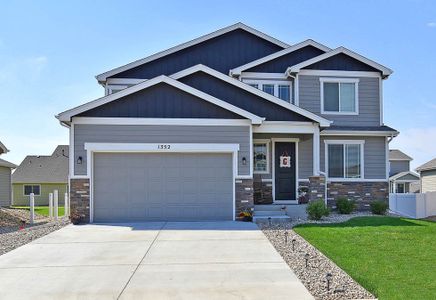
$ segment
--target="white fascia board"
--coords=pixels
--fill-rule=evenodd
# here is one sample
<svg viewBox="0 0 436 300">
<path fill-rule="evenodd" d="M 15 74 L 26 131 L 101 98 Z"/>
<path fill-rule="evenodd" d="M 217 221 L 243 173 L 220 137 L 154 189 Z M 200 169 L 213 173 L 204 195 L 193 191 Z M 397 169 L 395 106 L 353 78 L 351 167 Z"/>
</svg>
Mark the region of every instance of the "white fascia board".
<svg viewBox="0 0 436 300">
<path fill-rule="evenodd" d="M 193 118 L 121 118 L 99 117 L 73 117 L 71 122 L 75 125 L 80 124 L 105 125 L 167 125 L 190 126 L 251 126 L 252 124 L 251 120 L 245 119 L 209 119 L 201 118 L 203 119 Z"/>
<path fill-rule="evenodd" d="M 239 144 L 210 144 L 178 143 L 85 143 L 84 146 L 85 150 L 96 152 L 147 152 L 170 153 L 184 153 L 188 152 L 193 153 L 220 153 L 235 152 L 239 151 Z"/>
<path fill-rule="evenodd" d="M 338 54 L 342 53 L 362 62 L 377 69 L 381 71 L 383 75 L 383 77 L 387 77 L 394 72 L 390 69 L 367 58 L 348 49 L 344 47 L 339 47 L 335 49 L 328 52 L 315 57 L 290 67 L 286 70 L 286 74 L 290 74 L 297 73 L 303 68 Z"/>
<path fill-rule="evenodd" d="M 193 88 L 178 81 L 163 75 L 161 75 L 120 91 L 95 100 L 61 113 L 56 117 L 63 122 L 69 122 L 72 117 L 83 112 L 108 103 L 157 84 L 161 83 L 165 83 L 191 94 L 204 100 L 240 115 L 251 120 L 253 124 L 261 124 L 264 119 L 233 105 Z"/>
<path fill-rule="evenodd" d="M 184 77 L 197 72 L 201 71 L 212 76 L 222 80 L 226 82 L 265 99 L 289 110 L 299 114 L 319 123 L 323 127 L 329 127 L 332 122 L 311 112 L 308 111 L 297 106 L 284 101 L 278 98 L 233 78 L 215 70 L 204 65 L 199 64 L 181 71 L 169 76 L 177 80 Z"/>
<path fill-rule="evenodd" d="M 109 78 L 106 80 L 106 84 L 109 85 L 134 85 L 138 84 L 147 80 L 148 79 L 130 78 Z"/>
<path fill-rule="evenodd" d="M 278 133 L 301 134 L 313 134 L 316 132 L 316 128 L 318 128 L 318 124 L 309 122 L 303 122 L 269 121 L 265 121 L 262 125 L 253 127 L 253 133 Z"/>
<path fill-rule="evenodd" d="M 348 131 L 340 130 L 334 131 L 335 130 L 330 130 L 325 132 L 321 131 L 320 135 L 323 136 L 396 136 L 400 133 L 396 132 L 386 131 Z"/>
<path fill-rule="evenodd" d="M 275 44 L 283 48 L 291 46 L 270 36 L 246 25 L 240 22 L 235 24 L 221 29 L 211 33 L 181 44 L 163 51 L 157 53 L 142 59 L 140 59 L 120 67 L 111 70 L 103 73 L 96 76 L 96 78 L 99 82 L 103 82 L 109 77 L 157 59 L 203 42 L 208 40 L 219 36 L 237 29 L 242 29 L 255 35 L 259 37 Z"/>
<path fill-rule="evenodd" d="M 406 172 L 401 172 L 397 174 L 390 177 L 389 180 L 397 180 L 395 179 L 400 178 L 407 175 L 411 175 L 417 177 L 417 179 L 418 181 L 420 177 L 419 174 L 416 173 L 411 171 L 404 171 Z M 405 180 L 408 181 L 415 181 L 413 180 Z M 403 179 L 402 181 L 404 181 Z"/>
<path fill-rule="evenodd" d="M 310 39 L 304 41 L 277 52 L 251 62 L 233 69 L 229 73 L 230 76 L 240 76 L 243 71 L 264 63 L 275 59 L 284 55 L 286 55 L 307 46 L 312 46 L 317 48 L 325 52 L 331 51 L 331 49 L 325 46 Z"/>
</svg>

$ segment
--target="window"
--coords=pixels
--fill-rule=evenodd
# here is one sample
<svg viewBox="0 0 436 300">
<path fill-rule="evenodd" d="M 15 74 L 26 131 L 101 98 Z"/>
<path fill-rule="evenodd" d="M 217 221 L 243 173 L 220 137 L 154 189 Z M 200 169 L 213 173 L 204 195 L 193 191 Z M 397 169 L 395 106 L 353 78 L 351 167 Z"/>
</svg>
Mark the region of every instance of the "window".
<svg viewBox="0 0 436 300">
<path fill-rule="evenodd" d="M 269 141 L 255 141 L 253 144 L 253 158 L 254 164 L 253 168 L 254 173 L 269 173 Z"/>
<path fill-rule="evenodd" d="M 249 85 L 259 89 L 265 92 L 281 99 L 289 103 L 293 103 L 292 94 L 292 82 L 283 80 L 279 81 L 261 80 L 242 80 Z"/>
<path fill-rule="evenodd" d="M 403 183 L 397 183 L 397 186 L 396 193 L 405 193 L 405 184 Z"/>
<path fill-rule="evenodd" d="M 363 172 L 362 168 L 363 164 L 363 141 L 351 141 L 347 142 L 335 141 L 326 141 L 326 146 L 327 152 L 326 157 L 328 178 L 339 178 L 350 179 L 363 178 Z"/>
<path fill-rule="evenodd" d="M 34 195 L 40 195 L 40 185 L 24 185 L 24 194 L 25 196 L 29 196 L 32 193 L 34 193 Z"/>
<path fill-rule="evenodd" d="M 322 113 L 329 114 L 358 114 L 358 79 L 350 79 L 320 78 L 321 86 L 321 99 Z"/>
</svg>

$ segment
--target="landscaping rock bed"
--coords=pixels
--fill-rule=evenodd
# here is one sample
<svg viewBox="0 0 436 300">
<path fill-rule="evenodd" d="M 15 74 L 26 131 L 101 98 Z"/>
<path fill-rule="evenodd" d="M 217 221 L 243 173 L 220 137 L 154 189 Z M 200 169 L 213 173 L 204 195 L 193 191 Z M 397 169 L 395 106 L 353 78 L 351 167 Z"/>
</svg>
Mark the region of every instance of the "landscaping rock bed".
<svg viewBox="0 0 436 300">
<path fill-rule="evenodd" d="M 274 224 L 262 223 L 258 225 L 276 249 L 313 296 L 317 299 L 375 299 L 375 297 L 356 282 L 349 275 L 323 254 L 295 232 L 292 228 L 297 224 L 304 223 L 332 223 L 343 222 L 353 217 L 372 215 L 369 213 L 358 213 L 351 215 L 341 215 L 333 214 L 321 221 L 299 220 L 294 220 L 290 222 L 272 223 Z M 332 276 L 330 282 L 330 290 L 327 289 L 327 275 L 329 272 Z M 285 241 L 285 232 L 287 232 L 287 244 Z M 306 268 L 306 254 L 308 258 Z M 294 239 L 294 251 L 292 246 Z"/>
<path fill-rule="evenodd" d="M 61 228 L 70 223 L 67 218 L 60 218 L 57 222 L 43 216 L 35 215 L 35 224 L 32 225 L 28 224 L 29 216 L 29 212 L 26 210 L 10 209 L 0 208 L 0 255 L 4 254 L 14 249 L 30 242 L 36 239 Z"/>
</svg>

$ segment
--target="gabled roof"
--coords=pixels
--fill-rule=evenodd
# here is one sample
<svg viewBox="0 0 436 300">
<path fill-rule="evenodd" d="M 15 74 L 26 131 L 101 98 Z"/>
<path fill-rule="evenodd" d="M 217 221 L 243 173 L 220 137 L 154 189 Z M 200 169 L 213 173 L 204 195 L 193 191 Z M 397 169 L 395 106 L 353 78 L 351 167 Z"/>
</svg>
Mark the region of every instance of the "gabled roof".
<svg viewBox="0 0 436 300">
<path fill-rule="evenodd" d="M 245 70 L 250 69 L 256 66 L 275 59 L 284 55 L 286 55 L 307 46 L 312 46 L 317 48 L 325 52 L 331 51 L 331 49 L 325 46 L 310 39 L 309 39 L 300 43 L 290 46 L 287 48 L 264 57 L 246 64 L 230 70 L 230 76 L 239 76 Z"/>
<path fill-rule="evenodd" d="M 12 176 L 12 183 L 67 183 L 68 177 L 68 145 L 58 145 L 52 155 L 48 156 L 27 156 L 23 161 L 16 169 Z"/>
<path fill-rule="evenodd" d="M 390 150 L 389 151 L 389 160 L 392 161 L 411 161 L 414 159 L 412 158 L 403 152 L 397 149 L 392 149 Z"/>
<path fill-rule="evenodd" d="M 435 170 L 436 168 L 436 158 L 433 159 L 429 161 L 430 162 L 425 163 L 417 168 L 416 169 L 417 173 L 418 172 L 429 170 Z"/>
<path fill-rule="evenodd" d="M 286 74 L 298 73 L 302 69 L 313 64 L 339 54 L 341 53 L 349 56 L 378 70 L 382 73 L 383 77 L 387 77 L 394 72 L 390 69 L 367 58 L 348 49 L 344 47 L 339 47 L 335 49 L 328 52 L 315 57 L 290 67 L 286 70 Z"/>
<path fill-rule="evenodd" d="M 270 36 L 246 25 L 240 22 L 233 25 L 223 28 L 211 33 L 181 44 L 163 51 L 157 53 L 142 59 L 140 59 L 125 65 L 108 71 L 103 73 L 96 76 L 96 79 L 100 82 L 105 81 L 109 77 L 119 73 L 138 66 L 160 58 L 170 54 L 203 42 L 205 41 L 219 36 L 237 29 L 241 29 L 246 31 L 261 38 L 277 45 L 283 48 L 289 47 L 289 45 Z"/>
<path fill-rule="evenodd" d="M 70 122 L 72 117 L 89 110 L 122 98 L 133 93 L 143 90 L 160 83 L 165 83 L 199 98 L 203 100 L 223 108 L 251 120 L 253 124 L 261 124 L 264 119 L 240 108 L 193 88 L 167 76 L 161 75 L 120 91 L 92 101 L 69 110 L 63 112 L 56 116 L 61 122 Z"/>
<path fill-rule="evenodd" d="M 189 75 L 200 71 L 215 77 L 235 86 L 256 95 L 261 97 L 268 101 L 272 102 L 291 111 L 306 117 L 318 123 L 324 127 L 328 127 L 332 122 L 311 112 L 308 111 L 297 106 L 284 101 L 278 98 L 260 90 L 215 70 L 204 65 L 200 64 L 194 66 L 176 73 L 170 76 L 170 77 L 178 80 L 179 79 Z"/>
<path fill-rule="evenodd" d="M 1 159 L 0 160 L 0 167 L 2 167 L 13 168 L 13 169 L 17 167 L 16 165 L 5 160 Z"/>
<path fill-rule="evenodd" d="M 0 154 L 6 153 L 10 151 L 6 148 L 6 147 L 5 145 L 0 142 Z"/>
<path fill-rule="evenodd" d="M 390 177 L 389 180 L 392 181 L 400 179 L 401 181 L 401 178 L 407 175 L 410 175 L 416 178 L 416 180 L 419 180 L 419 175 L 414 172 L 410 171 L 403 171 L 405 172 L 401 172 Z"/>
</svg>

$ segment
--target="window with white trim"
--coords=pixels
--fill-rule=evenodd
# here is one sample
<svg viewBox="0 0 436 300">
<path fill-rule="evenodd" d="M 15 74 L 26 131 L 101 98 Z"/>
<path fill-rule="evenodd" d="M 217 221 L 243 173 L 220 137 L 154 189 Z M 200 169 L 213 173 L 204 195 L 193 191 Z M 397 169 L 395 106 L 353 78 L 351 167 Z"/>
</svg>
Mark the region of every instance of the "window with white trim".
<svg viewBox="0 0 436 300">
<path fill-rule="evenodd" d="M 23 190 L 24 188 L 24 194 L 25 196 L 29 196 L 32 193 L 34 193 L 35 196 L 39 196 L 40 194 L 40 185 L 24 185 Z"/>
<path fill-rule="evenodd" d="M 326 157 L 327 167 L 327 174 L 329 178 L 352 179 L 357 179 L 363 178 L 363 147 L 364 143 L 363 141 L 351 142 L 336 142 L 326 141 L 326 149 L 327 153 Z"/>
<path fill-rule="evenodd" d="M 255 141 L 253 144 L 253 169 L 254 173 L 269 173 L 269 141 Z"/>
<path fill-rule="evenodd" d="M 358 114 L 358 84 L 359 80 L 350 78 L 320 78 L 321 90 L 321 112 L 324 114 Z"/>
<path fill-rule="evenodd" d="M 283 100 L 290 103 L 294 103 L 292 95 L 292 82 L 283 80 L 279 81 L 264 80 L 247 80 L 243 79 L 243 82 L 247 84 L 263 91 L 274 96 Z"/>
</svg>

